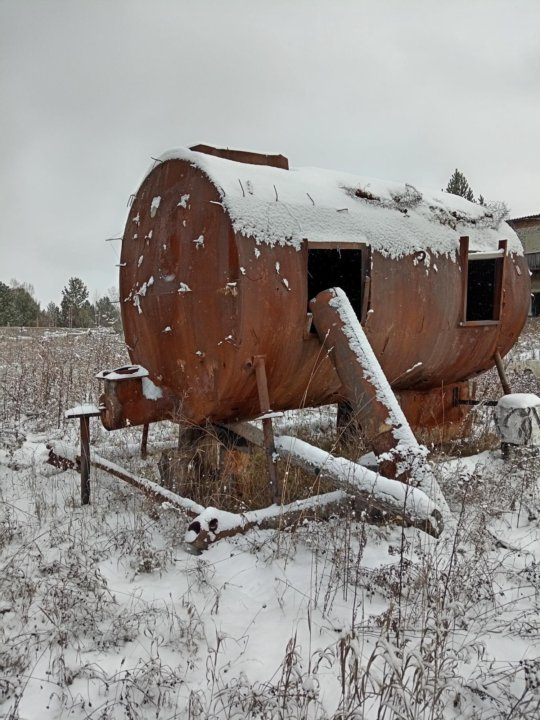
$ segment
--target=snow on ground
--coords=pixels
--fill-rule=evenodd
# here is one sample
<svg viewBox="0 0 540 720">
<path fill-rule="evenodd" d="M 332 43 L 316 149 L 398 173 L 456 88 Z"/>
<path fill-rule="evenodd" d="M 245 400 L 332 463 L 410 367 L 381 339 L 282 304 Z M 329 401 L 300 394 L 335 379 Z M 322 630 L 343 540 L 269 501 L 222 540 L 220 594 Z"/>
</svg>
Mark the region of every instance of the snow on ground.
<svg viewBox="0 0 540 720">
<path fill-rule="evenodd" d="M 389 703 L 382 717 L 393 717 L 390 706 L 409 706 L 407 717 L 505 717 L 516 704 L 519 717 L 537 717 L 540 698 L 533 678 L 540 671 L 539 642 L 540 539 L 536 479 L 521 471 L 522 458 L 512 465 L 513 476 L 506 478 L 507 467 L 495 452 L 444 464 L 441 482 L 450 486 L 458 522 L 458 535 L 437 542 L 416 531 L 366 525 L 351 518 L 307 524 L 293 532 L 254 532 L 218 543 L 199 556 L 188 553 L 182 539 L 187 521 L 172 510 L 155 510 L 133 490 L 103 473 L 93 473 L 92 506 L 80 507 L 79 477 L 74 471 L 60 472 L 44 464 L 44 435 L 28 438 L 19 449 L 3 450 L 0 459 L 2 649 L 0 655 L 2 700 L 0 713 L 12 718 L 340 717 L 341 710 L 372 718 L 382 699 Z M 431 699 L 441 693 L 435 708 Z"/>
<path fill-rule="evenodd" d="M 519 451 L 504 461 L 497 449 L 462 458 L 440 456 L 434 470 L 456 519 L 456 530 L 436 540 L 416 530 L 366 524 L 361 517 L 336 517 L 327 522 L 307 522 L 292 531 L 256 531 L 219 542 L 197 556 L 183 544 L 188 520 L 175 509 L 153 505 L 135 490 L 103 472 L 92 470 L 92 504 L 81 508 L 79 474 L 45 465 L 46 443 L 53 438 L 76 445 L 78 421 L 39 412 L 32 418 L 20 393 L 18 415 L 12 401 L 18 372 L 29 378 L 23 355 L 8 356 L 2 344 L 0 451 L 0 716 L 11 720 L 224 718 L 427 718 L 536 718 L 540 717 L 540 460 L 538 450 Z M 156 480 L 155 456 L 143 461 L 132 453 L 139 430 L 106 435 L 93 420 L 92 437 L 97 452 L 143 476 Z M 66 407 L 97 398 L 84 396 L 86 377 L 93 378 L 96 363 L 112 367 L 115 348 L 102 347 L 98 358 L 86 356 L 78 338 L 71 391 L 65 390 Z M 304 424 L 322 439 L 333 431 L 322 414 L 310 413 Z M 148 447 L 171 438 L 166 424 L 154 426 Z M 36 372 L 33 395 L 55 407 Z M 291 434 L 302 414 L 289 414 L 281 421 Z"/>
</svg>

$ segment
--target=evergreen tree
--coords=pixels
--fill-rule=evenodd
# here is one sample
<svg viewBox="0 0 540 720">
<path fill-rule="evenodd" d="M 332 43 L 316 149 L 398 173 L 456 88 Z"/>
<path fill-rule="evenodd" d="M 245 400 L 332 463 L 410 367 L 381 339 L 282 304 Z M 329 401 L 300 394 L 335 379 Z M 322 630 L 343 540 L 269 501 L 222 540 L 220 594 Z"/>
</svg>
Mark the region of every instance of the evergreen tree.
<svg viewBox="0 0 540 720">
<path fill-rule="evenodd" d="M 42 315 L 42 319 L 43 323 L 49 327 L 53 327 L 62 326 L 62 317 L 60 308 L 53 302 L 49 302 L 45 310 Z"/>
<path fill-rule="evenodd" d="M 465 177 L 458 169 L 456 169 L 450 179 L 446 188 L 446 192 L 460 196 L 474 203 L 474 194 Z"/>
<path fill-rule="evenodd" d="M 61 307 L 50 301 L 43 311 L 33 296 L 34 290 L 33 285 L 12 279 L 8 285 L 0 281 L 0 326 L 19 327 L 23 326 L 74 327 L 109 327 L 118 332 L 122 332 L 122 325 L 118 303 L 117 291 L 112 287 L 102 298 L 96 296 L 94 305 L 88 301 L 88 288 L 80 278 L 72 277 L 62 291 Z"/>
<path fill-rule="evenodd" d="M 102 327 L 117 327 L 119 320 L 119 311 L 108 296 L 105 296 L 98 299 L 95 303 L 95 321 L 97 326 Z"/>
<path fill-rule="evenodd" d="M 35 326 L 39 324 L 40 307 L 28 290 L 21 286 L 11 289 L 11 299 L 13 310 L 15 317 L 15 324 L 18 326 Z"/>
<path fill-rule="evenodd" d="M 89 327 L 93 324 L 92 307 L 88 300 L 88 291 L 87 287 L 81 279 L 77 277 L 73 277 L 69 279 L 68 284 L 62 291 L 61 312 L 63 325 L 67 327 Z"/>
<path fill-rule="evenodd" d="M 11 288 L 5 284 L 0 282 L 0 325 L 19 326 L 36 326 L 39 322 L 40 310 L 39 305 L 33 297 L 33 288 L 30 284 L 19 283 L 15 280 L 11 280 Z"/>
<path fill-rule="evenodd" d="M 11 326 L 16 324 L 15 321 L 13 310 L 11 294 L 11 288 L 2 282 L 0 282 L 0 326 Z"/>
</svg>

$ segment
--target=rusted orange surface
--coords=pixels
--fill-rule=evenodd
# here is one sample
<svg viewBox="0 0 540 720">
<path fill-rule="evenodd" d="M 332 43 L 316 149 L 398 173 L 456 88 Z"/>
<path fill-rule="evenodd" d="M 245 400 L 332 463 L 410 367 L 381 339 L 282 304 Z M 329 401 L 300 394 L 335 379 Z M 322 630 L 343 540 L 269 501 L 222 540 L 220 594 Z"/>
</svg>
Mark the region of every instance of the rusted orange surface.
<svg viewBox="0 0 540 720">
<path fill-rule="evenodd" d="M 264 165 L 288 170 L 289 166 L 288 159 L 282 155 L 271 155 L 252 152 L 229 149 L 219 149 L 203 144 L 199 144 L 190 148 L 191 150 L 243 163 L 258 165 Z"/>
<path fill-rule="evenodd" d="M 261 246 L 248 236 L 236 233 L 218 190 L 200 169 L 178 158 L 159 163 L 140 186 L 129 214 L 122 243 L 120 289 L 124 330 L 132 362 L 144 366 L 167 400 L 153 401 L 134 391 L 121 410 L 108 410 L 108 427 L 148 422 L 163 417 L 199 424 L 209 421 L 234 421 L 253 418 L 260 412 L 253 358 L 264 355 L 272 410 L 334 403 L 343 397 L 340 381 L 316 334 L 308 330 L 308 237 L 299 250 L 289 245 Z M 497 323 L 462 326 L 462 287 L 464 279 L 460 263 L 441 255 L 426 258 L 426 250 L 395 260 L 365 246 L 362 270 L 358 272 L 363 326 L 390 384 L 400 393 L 433 391 L 466 380 L 492 366 L 495 350 L 504 355 L 515 342 L 526 319 L 529 305 L 529 277 L 525 258 L 515 255 L 505 256 L 501 318 Z M 406 415 L 410 411 L 419 422 L 423 422 L 417 399 L 404 402 Z M 430 412 L 444 418 L 448 403 L 446 396 L 436 413 L 432 402 Z"/>
<path fill-rule="evenodd" d="M 371 286 L 371 306 L 374 312 L 368 316 L 364 328 L 392 386 L 398 389 L 428 389 L 465 380 L 493 366 L 493 355 L 498 348 L 502 356 L 512 347 L 519 335 L 526 320 L 529 306 L 529 279 L 525 257 L 505 257 L 506 270 L 504 280 L 502 316 L 499 323 L 464 326 L 460 325 L 462 300 L 460 291 L 463 279 L 460 265 L 444 258 L 431 258 L 431 262 L 438 266 L 438 272 L 426 275 L 423 264 L 415 266 L 413 257 L 406 257 L 396 262 L 374 256 Z"/>
<path fill-rule="evenodd" d="M 331 363 L 323 356 L 316 334 L 303 338 L 307 311 L 307 289 L 298 282 L 290 290 L 276 277 L 275 264 L 279 263 L 287 277 L 306 277 L 307 256 L 288 247 L 275 247 L 268 265 L 256 261 L 251 239 L 235 235 L 216 191 L 201 173 L 182 162 L 172 161 L 158 166 L 142 186 L 132 207 L 122 245 L 120 284 L 124 330 L 132 361 L 148 369 L 154 382 L 172 391 L 178 398 L 178 416 L 196 423 L 253 417 L 259 413 L 253 357 L 264 354 L 273 410 L 302 404 L 313 405 L 331 401 L 338 395 L 339 383 Z M 153 219 L 148 209 L 154 197 L 160 197 L 159 212 Z M 133 293 L 133 288 L 140 288 L 147 282 L 144 296 Z M 177 204 L 187 194 L 189 199 L 185 208 Z"/>
<path fill-rule="evenodd" d="M 443 384 L 437 388 L 422 391 L 406 390 L 397 392 L 397 396 L 403 411 L 418 439 L 426 445 L 437 444 L 450 441 L 467 436 L 471 429 L 472 419 L 470 412 L 471 407 L 464 404 L 457 404 L 455 400 L 466 401 L 471 398 L 471 383 L 464 382 L 449 385 Z"/>
</svg>

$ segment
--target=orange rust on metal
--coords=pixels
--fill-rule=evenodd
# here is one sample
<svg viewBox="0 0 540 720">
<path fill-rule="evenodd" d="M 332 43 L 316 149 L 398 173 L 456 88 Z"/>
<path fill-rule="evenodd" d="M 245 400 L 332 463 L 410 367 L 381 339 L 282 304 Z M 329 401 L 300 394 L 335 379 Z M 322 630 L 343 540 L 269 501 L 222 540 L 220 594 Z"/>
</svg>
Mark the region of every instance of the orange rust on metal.
<svg viewBox="0 0 540 720">
<path fill-rule="evenodd" d="M 461 302 L 462 308 L 461 321 L 462 325 L 466 317 L 467 305 L 468 281 L 468 276 L 465 270 L 467 268 L 469 248 L 469 236 L 462 236 L 460 239 L 460 247 L 459 251 L 460 265 L 463 275 L 463 280 L 461 284 L 461 290 L 462 298 Z"/>
<path fill-rule="evenodd" d="M 308 299 L 308 260 L 316 245 L 308 236 L 301 245 L 264 243 L 235 229 L 221 191 L 195 162 L 173 157 L 157 164 L 142 183 L 131 206 L 123 238 L 120 268 L 120 294 L 124 331 L 132 362 L 143 366 L 164 396 L 157 400 L 146 399 L 139 384 L 105 382 L 103 421 L 108 429 L 169 418 L 195 425 L 253 419 L 261 412 L 252 358 L 264 354 L 268 389 L 274 411 L 339 402 L 346 397 L 343 385 L 315 332 L 306 332 Z M 403 398 L 407 392 L 422 393 L 463 382 L 492 367 L 497 349 L 503 357 L 514 344 L 526 320 L 529 306 L 530 284 L 526 260 L 521 255 L 504 255 L 500 315 L 498 319 L 462 323 L 469 253 L 461 253 L 456 242 L 458 258 L 426 250 L 396 258 L 370 247 L 368 260 L 358 271 L 358 312 L 371 345 L 393 389 Z M 273 165 L 272 173 L 288 172 Z M 339 247 L 339 231 L 337 227 L 335 247 Z"/>
<path fill-rule="evenodd" d="M 421 443 L 428 445 L 452 441 L 467 436 L 471 429 L 472 423 L 472 417 L 469 407 L 458 402 L 469 400 L 472 396 L 471 392 L 472 388 L 469 382 L 442 385 L 438 388 L 421 391 L 401 391 L 397 393 L 397 397 L 404 413 L 413 431 Z"/>
<path fill-rule="evenodd" d="M 287 170 L 289 169 L 289 163 L 287 158 L 281 154 L 277 155 L 270 155 L 253 152 L 219 148 L 217 148 L 203 144 L 199 144 L 189 148 L 193 151 L 211 155 L 238 162 L 249 164 L 269 166 Z"/>
<path fill-rule="evenodd" d="M 374 250 L 371 283 L 371 307 L 374 312 L 366 324 L 365 331 L 391 385 L 396 390 L 427 390 L 467 380 L 492 367 L 494 353 L 498 345 L 502 356 L 506 354 L 516 341 L 527 318 L 529 298 L 527 262 L 523 256 L 512 257 L 512 262 L 519 271 L 505 273 L 504 305 L 499 322 L 486 321 L 475 324 L 461 324 L 463 299 L 461 290 L 466 280 L 466 267 L 448 258 L 427 254 L 426 258 L 432 268 L 435 264 L 438 271 L 426 274 L 423 263 L 415 264 L 413 256 L 406 256 L 396 260 L 382 257 Z"/>
<path fill-rule="evenodd" d="M 195 424 L 251 419 L 260 413 L 256 379 L 249 362 L 256 355 L 265 355 L 267 380 L 274 411 L 304 405 L 311 406 L 335 402 L 340 396 L 340 382 L 331 363 L 322 352 L 316 334 L 304 338 L 308 299 L 307 290 L 307 246 L 301 253 L 290 247 L 260 248 L 260 257 L 256 257 L 254 240 L 234 232 L 230 218 L 223 210 L 219 193 L 200 170 L 183 161 L 166 161 L 156 166 L 143 183 L 131 208 L 122 246 L 120 276 L 120 290 L 124 333 L 132 361 L 145 367 L 156 385 L 177 398 L 181 407 L 177 418 Z M 133 403 L 127 417 L 131 424 L 144 424 L 146 413 L 136 412 Z M 154 197 L 161 197 L 159 211 L 153 218 L 150 209 Z M 275 269 L 276 263 L 280 264 L 282 277 L 291 278 L 289 289 L 283 284 Z M 137 292 L 151 276 L 154 281 L 141 298 Z M 186 208 L 178 204 L 186 196 Z M 167 411 L 162 417 L 172 419 Z"/>
<path fill-rule="evenodd" d="M 507 259 L 508 247 L 508 241 L 504 239 L 499 241 L 498 246 L 502 254 L 502 257 L 500 263 L 500 271 L 495 273 L 494 295 L 499 298 L 498 304 L 495 315 L 496 320 L 499 321 L 502 314 L 505 301 L 505 275 L 508 271 L 508 263 Z"/>
<path fill-rule="evenodd" d="M 69 410 L 67 416 L 72 419 L 79 418 L 80 422 L 80 472 L 81 476 L 80 483 L 81 505 L 86 505 L 90 503 L 90 418 L 101 415 L 98 411 L 92 407 L 88 408 L 83 406 Z"/>
<path fill-rule="evenodd" d="M 265 368 L 265 360 L 264 356 L 259 355 L 254 358 L 254 364 L 256 375 L 256 379 L 261 413 L 267 413 L 271 411 Z"/>
<path fill-rule="evenodd" d="M 276 460 L 277 456 L 275 446 L 272 419 L 269 417 L 263 417 L 262 424 L 263 428 L 265 452 L 267 461 L 267 467 L 271 485 L 273 502 L 277 504 L 281 502 L 276 464 Z M 261 412 L 263 415 L 269 413 L 271 409 L 265 367 L 265 360 L 264 356 L 259 355 L 254 358 L 255 372 Z"/>
<path fill-rule="evenodd" d="M 155 483 L 139 477 L 117 465 L 110 462 L 103 458 L 94 455 L 89 461 L 90 465 L 130 484 L 158 503 L 168 503 L 180 509 L 190 517 L 194 517 L 204 509 L 192 501 L 177 495 Z M 79 456 L 74 460 L 58 455 L 52 447 L 48 446 L 49 453 L 47 463 L 63 470 L 72 469 L 79 470 L 83 462 Z"/>
<path fill-rule="evenodd" d="M 110 380 L 104 378 L 104 390 L 100 397 L 101 417 L 102 422 L 106 429 L 111 430 L 132 425 L 144 425 L 164 419 L 173 419 L 180 404 L 180 399 L 169 393 L 165 394 L 161 398 L 151 399 L 145 397 L 141 378 L 134 378 L 118 380 Z M 141 446 L 141 452 L 145 449 Z"/>
<path fill-rule="evenodd" d="M 497 370 L 502 387 L 505 395 L 511 394 L 511 388 L 507 378 L 499 351 L 494 352 L 494 359 Z"/>
<path fill-rule="evenodd" d="M 148 439 L 149 427 L 149 423 L 145 423 L 143 426 L 143 430 L 142 434 L 140 452 L 143 459 L 147 458 L 147 449 Z"/>
<path fill-rule="evenodd" d="M 362 302 L 361 317 L 359 318 L 362 324 L 366 322 L 369 305 L 370 295 L 370 276 L 366 274 L 364 281 Z"/>
<path fill-rule="evenodd" d="M 81 466 L 81 505 L 86 505 L 90 503 L 90 431 L 89 416 L 80 416 L 80 420 Z"/>
<path fill-rule="evenodd" d="M 394 432 L 397 428 L 389 420 L 390 406 L 385 397 L 381 397 L 381 388 L 374 385 L 370 376 L 373 368 L 363 366 L 352 348 L 346 333 L 345 325 L 338 312 L 330 303 L 336 296 L 335 290 L 331 289 L 319 293 L 309 306 L 313 314 L 313 320 L 322 344 L 328 348 L 333 362 L 346 390 L 348 402 L 352 409 L 352 416 L 377 455 L 391 453 L 392 459 L 380 464 L 379 470 L 385 477 L 397 478 L 397 464 L 404 459 L 397 451 L 398 439 Z M 398 478 L 404 480 L 409 479 L 402 474 Z"/>
</svg>

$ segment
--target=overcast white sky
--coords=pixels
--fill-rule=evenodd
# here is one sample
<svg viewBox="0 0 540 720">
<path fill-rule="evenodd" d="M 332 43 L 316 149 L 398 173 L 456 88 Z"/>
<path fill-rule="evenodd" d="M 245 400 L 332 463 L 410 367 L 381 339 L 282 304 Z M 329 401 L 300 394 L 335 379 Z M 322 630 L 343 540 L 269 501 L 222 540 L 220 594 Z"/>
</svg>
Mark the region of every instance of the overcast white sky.
<svg viewBox="0 0 540 720">
<path fill-rule="evenodd" d="M 39 302 L 58 301 L 69 276 L 81 276 L 93 295 L 116 284 L 119 243 L 105 243 L 105 238 L 123 233 L 129 195 L 136 190 L 151 158 L 168 149 L 203 142 L 242 149 L 286 154 L 293 166 L 320 166 L 435 189 L 444 187 L 456 166 L 464 172 L 475 194 L 508 202 L 513 216 L 540 213 L 540 0 L 48 0 L 0 0 L 0 280 L 32 282 Z"/>
</svg>

